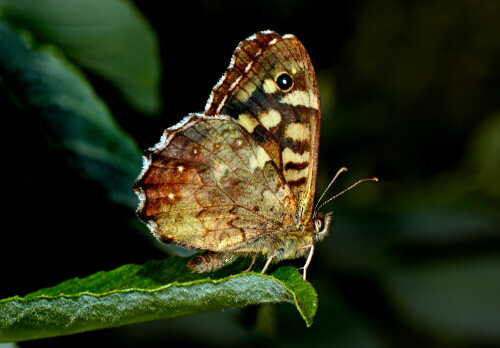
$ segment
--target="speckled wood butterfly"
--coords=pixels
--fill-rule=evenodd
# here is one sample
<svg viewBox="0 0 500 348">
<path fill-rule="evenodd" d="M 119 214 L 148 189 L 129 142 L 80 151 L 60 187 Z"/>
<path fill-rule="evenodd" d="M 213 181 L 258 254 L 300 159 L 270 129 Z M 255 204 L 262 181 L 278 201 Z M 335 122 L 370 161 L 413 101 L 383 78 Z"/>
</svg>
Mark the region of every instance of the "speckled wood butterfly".
<svg viewBox="0 0 500 348">
<path fill-rule="evenodd" d="M 201 249 L 206 251 L 189 262 L 188 266 L 198 272 L 212 271 L 232 261 L 239 255 L 266 256 L 267 262 L 262 272 L 273 262 L 308 256 L 303 271 L 304 280 L 314 249 L 314 245 L 327 235 L 332 213 L 325 215 L 313 208 L 317 172 L 321 113 L 317 80 L 309 55 L 294 35 L 281 36 L 272 31 L 264 31 L 253 35 L 239 44 L 225 73 L 213 89 L 203 113 L 190 114 L 175 126 L 166 129 L 159 143 L 145 152 L 145 163 L 143 171 L 135 185 L 135 189 L 140 198 L 138 214 L 159 240 L 189 248 Z"/>
</svg>

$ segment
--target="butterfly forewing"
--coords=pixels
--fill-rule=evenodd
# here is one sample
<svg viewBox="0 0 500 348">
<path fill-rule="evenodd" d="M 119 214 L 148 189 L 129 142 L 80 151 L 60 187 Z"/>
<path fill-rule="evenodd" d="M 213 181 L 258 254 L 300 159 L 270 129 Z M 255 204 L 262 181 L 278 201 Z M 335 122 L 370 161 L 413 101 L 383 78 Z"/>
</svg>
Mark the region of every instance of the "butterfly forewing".
<svg viewBox="0 0 500 348">
<path fill-rule="evenodd" d="M 214 89 L 207 103 L 205 114 L 210 116 L 221 115 L 229 115 L 239 122 L 259 145 L 264 149 L 281 173 L 297 202 L 298 209 L 296 213 L 303 222 L 311 217 L 315 191 L 317 158 L 319 147 L 320 107 L 319 93 L 314 69 L 309 57 L 302 44 L 292 35 L 279 36 L 276 32 L 265 31 L 254 35 L 240 43 L 234 53 L 229 67 Z M 291 88 L 281 83 L 280 78 L 289 83 L 288 76 L 292 82 Z"/>
</svg>

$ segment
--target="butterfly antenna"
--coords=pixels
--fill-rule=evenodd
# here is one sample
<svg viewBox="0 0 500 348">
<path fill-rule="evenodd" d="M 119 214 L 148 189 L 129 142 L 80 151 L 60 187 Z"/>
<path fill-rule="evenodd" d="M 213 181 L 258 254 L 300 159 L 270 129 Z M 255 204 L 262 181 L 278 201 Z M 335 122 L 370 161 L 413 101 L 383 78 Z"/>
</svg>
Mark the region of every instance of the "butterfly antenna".
<svg viewBox="0 0 500 348">
<path fill-rule="evenodd" d="M 341 173 L 347 171 L 347 168 L 343 167 L 341 168 L 340 168 L 334 177 L 330 182 L 326 188 L 323 192 L 318 201 L 314 210 L 314 212 L 317 212 L 318 210 L 317 208 L 321 201 L 324 196 L 334 182 Z"/>
<path fill-rule="evenodd" d="M 345 189 L 339 193 L 335 195 L 329 199 L 319 206 L 319 208 L 315 209 L 315 213 L 316 212 L 322 207 L 334 199 L 341 195 L 350 190 L 359 184 L 366 181 L 373 181 L 378 182 L 378 178 L 374 177 L 369 177 L 360 180 L 349 187 Z"/>
</svg>

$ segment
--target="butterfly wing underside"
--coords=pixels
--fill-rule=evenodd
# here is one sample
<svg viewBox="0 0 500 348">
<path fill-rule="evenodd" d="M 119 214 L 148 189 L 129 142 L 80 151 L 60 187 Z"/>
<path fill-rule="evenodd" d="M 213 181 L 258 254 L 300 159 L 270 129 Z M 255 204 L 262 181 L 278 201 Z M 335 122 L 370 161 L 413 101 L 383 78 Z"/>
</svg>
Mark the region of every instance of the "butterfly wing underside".
<svg viewBox="0 0 500 348">
<path fill-rule="evenodd" d="M 232 251 L 264 253 L 268 250 L 263 250 L 276 235 L 272 234 L 287 222 L 287 212 L 295 209 L 293 196 L 276 167 L 263 147 L 257 143 L 239 123 L 226 116 L 209 117 L 194 114 L 188 117 L 179 124 L 165 131 L 161 141 L 153 148 L 146 151 L 145 156 L 146 163 L 145 168 L 135 187 L 141 199 L 141 205 L 137 213 L 149 226 L 159 240 L 183 246 L 219 252 L 228 252 Z"/>
<path fill-rule="evenodd" d="M 281 36 L 271 31 L 265 31 L 256 34 L 241 42 L 234 52 L 230 65 L 213 90 L 206 106 L 205 116 L 230 115 L 246 129 L 259 145 L 263 147 L 283 176 L 284 180 L 290 188 L 297 202 L 296 215 L 301 222 L 306 222 L 311 218 L 315 191 L 318 160 L 320 124 L 321 117 L 319 92 L 315 72 L 308 54 L 302 44 L 292 35 Z M 293 79 L 293 85 L 288 91 L 280 88 L 279 79 L 285 73 Z"/>
<path fill-rule="evenodd" d="M 295 258 L 303 256 L 308 249 L 313 250 L 311 229 L 316 181 L 321 113 L 318 86 L 313 66 L 303 45 L 292 35 L 281 36 L 270 30 L 253 35 L 240 43 L 234 52 L 230 65 L 212 91 L 203 114 L 192 114 L 175 126 L 165 130 L 162 140 L 154 147 L 146 151 L 144 169 L 135 186 L 141 202 L 137 213 L 159 240 L 191 248 L 207 250 L 187 265 L 200 273 L 216 269 L 235 258 L 236 254 L 264 254 L 269 258 L 264 270 L 273 259 Z"/>
</svg>

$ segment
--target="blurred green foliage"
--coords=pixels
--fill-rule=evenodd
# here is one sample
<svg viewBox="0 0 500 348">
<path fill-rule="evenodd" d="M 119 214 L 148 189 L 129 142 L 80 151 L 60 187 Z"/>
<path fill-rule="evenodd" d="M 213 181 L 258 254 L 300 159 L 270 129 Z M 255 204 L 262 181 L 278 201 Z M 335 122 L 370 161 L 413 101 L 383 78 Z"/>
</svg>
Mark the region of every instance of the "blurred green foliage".
<svg viewBox="0 0 500 348">
<path fill-rule="evenodd" d="M 293 33 L 304 43 L 314 63 L 320 85 L 323 115 L 318 190 L 319 194 L 340 166 L 350 169 L 334 186 L 339 191 L 359 178 L 376 175 L 381 182 L 364 184 L 325 207 L 334 210 L 334 224 L 330 237 L 319 245 L 307 276 L 318 292 L 319 306 L 313 327 L 306 329 L 289 306 L 239 309 L 41 341 L 25 342 L 20 346 L 90 344 L 98 340 L 116 345 L 149 347 L 191 343 L 206 346 L 248 346 L 259 344 L 278 346 L 407 347 L 494 347 L 500 345 L 500 134 L 500 2 L 493 0 L 424 1 L 360 0 L 345 2 L 298 1 L 195 1 L 180 2 L 176 9 L 160 10 L 160 5 L 150 0 L 135 3 L 158 37 L 161 62 L 163 108 L 158 118 L 149 118 L 127 101 L 106 77 L 75 59 L 57 42 L 32 32 L 36 44 L 52 44 L 81 70 L 121 127 L 144 148 L 157 142 L 163 130 L 189 113 L 202 110 L 211 89 L 225 69 L 236 43 L 257 31 L 271 28 L 281 34 Z M 2 297 L 22 295 L 76 276 L 85 276 L 100 270 L 163 257 L 161 249 L 153 247 L 130 208 L 109 201 L 105 184 L 91 180 L 78 163 L 78 155 L 61 148 L 50 127 L 19 99 L 0 69 L 0 102 L 5 128 L 15 133 L 15 140 L 9 139 L 4 147 L 9 165 L 4 182 L 9 203 L 4 220 L 16 221 L 16 229 L 4 229 L 1 246 L 10 250 L 2 254 L 2 264 L 8 265 L 3 276 Z M 29 24 L 0 11 L 7 20 L 29 31 Z"/>
<path fill-rule="evenodd" d="M 112 83 L 115 87 L 133 107 L 146 114 L 157 114 L 162 106 L 159 93 L 160 69 L 157 39 L 149 23 L 129 1 L 103 0 L 75 0 L 71 1 L 47 0 L 41 2 L 34 0 L 0 0 L 0 8 L 4 16 L 10 20 L 28 28 L 39 41 L 56 45 L 70 58 L 80 65 Z"/>
</svg>

